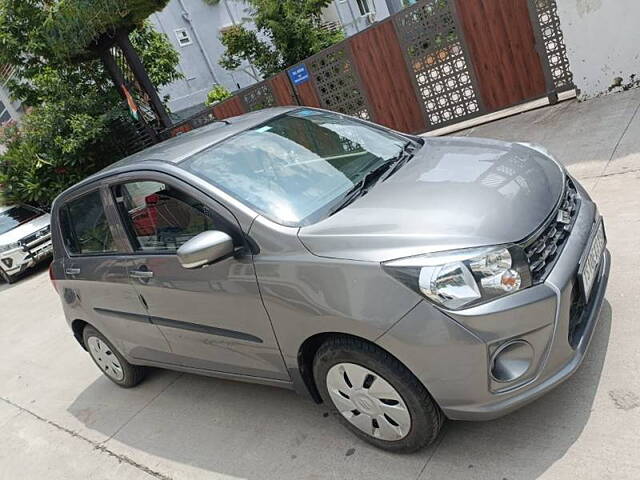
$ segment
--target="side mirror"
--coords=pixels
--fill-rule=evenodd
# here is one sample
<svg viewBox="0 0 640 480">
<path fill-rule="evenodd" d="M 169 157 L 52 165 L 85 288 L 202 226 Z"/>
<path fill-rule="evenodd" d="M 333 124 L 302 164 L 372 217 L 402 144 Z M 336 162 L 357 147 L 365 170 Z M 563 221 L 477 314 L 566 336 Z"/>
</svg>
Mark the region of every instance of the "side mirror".
<svg viewBox="0 0 640 480">
<path fill-rule="evenodd" d="M 234 247 L 232 238 L 227 234 L 221 231 L 206 231 L 194 237 L 182 245 L 177 251 L 177 255 L 180 262 L 183 267 L 189 269 L 195 269 L 214 262 L 228 256 L 234 254 Z"/>
</svg>

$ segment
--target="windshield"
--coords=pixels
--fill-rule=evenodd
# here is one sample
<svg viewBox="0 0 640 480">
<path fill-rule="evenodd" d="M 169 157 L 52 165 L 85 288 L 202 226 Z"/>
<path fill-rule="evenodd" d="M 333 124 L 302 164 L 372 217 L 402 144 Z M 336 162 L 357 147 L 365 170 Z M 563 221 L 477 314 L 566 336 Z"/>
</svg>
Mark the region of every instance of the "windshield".
<svg viewBox="0 0 640 480">
<path fill-rule="evenodd" d="M 43 214 L 39 211 L 26 206 L 17 206 L 9 208 L 8 210 L 0 212 L 0 235 L 6 233 L 22 224 L 29 222 L 29 221 L 42 215 Z"/>
<path fill-rule="evenodd" d="M 236 135 L 184 161 L 181 166 L 210 182 L 272 220 L 285 225 L 299 225 L 311 223 L 325 216 L 333 204 L 338 203 L 343 196 L 370 171 L 399 155 L 408 139 L 398 135 L 337 114 L 302 108 L 277 117 L 262 125 Z"/>
</svg>

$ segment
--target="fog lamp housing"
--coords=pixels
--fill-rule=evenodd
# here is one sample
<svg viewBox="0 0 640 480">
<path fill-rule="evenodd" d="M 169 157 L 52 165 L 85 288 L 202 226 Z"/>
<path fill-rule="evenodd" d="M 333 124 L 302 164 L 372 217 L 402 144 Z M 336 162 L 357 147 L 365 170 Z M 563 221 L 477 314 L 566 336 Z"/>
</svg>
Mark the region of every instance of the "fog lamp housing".
<svg viewBox="0 0 640 480">
<path fill-rule="evenodd" d="M 491 358 L 490 369 L 491 376 L 495 381 L 503 383 L 512 382 L 517 380 L 524 376 L 531 366 L 534 355 L 533 347 L 527 342 L 523 340 L 514 340 L 501 345 L 494 353 Z"/>
</svg>

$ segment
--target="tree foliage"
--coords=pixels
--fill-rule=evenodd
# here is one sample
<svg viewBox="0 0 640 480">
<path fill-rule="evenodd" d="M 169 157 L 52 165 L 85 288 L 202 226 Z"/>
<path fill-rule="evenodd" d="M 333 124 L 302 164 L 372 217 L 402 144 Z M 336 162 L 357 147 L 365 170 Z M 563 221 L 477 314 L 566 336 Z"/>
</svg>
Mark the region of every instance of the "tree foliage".
<svg viewBox="0 0 640 480">
<path fill-rule="evenodd" d="M 40 56 L 45 58 L 47 62 L 67 62 L 72 59 L 96 57 L 92 48 L 96 40 L 102 36 L 120 29 L 130 31 L 140 26 L 148 16 L 166 6 L 167 0 L 3 0 L 0 6 L 0 32 L 9 34 L 15 41 L 11 44 L 2 44 L 3 49 L 9 47 L 13 53 L 20 50 L 34 57 Z M 36 29 L 28 28 L 37 25 Z M 39 58 L 31 58 L 32 62 Z"/>
<path fill-rule="evenodd" d="M 243 60 L 251 62 L 266 78 L 330 46 L 344 38 L 343 32 L 334 32 L 321 28 L 321 11 L 330 4 L 332 0 L 247 0 L 249 4 L 249 12 L 255 25 L 255 31 L 243 25 L 235 25 L 222 32 L 221 40 L 226 49 L 220 61 L 221 66 L 228 70 L 237 70 L 241 65 Z"/>
<path fill-rule="evenodd" d="M 16 67 L 16 74 L 9 86 L 13 95 L 29 106 L 29 113 L 25 115 L 19 127 L 5 128 L 0 143 L 5 144 L 6 152 L 0 156 L 0 190 L 5 201 L 30 203 L 46 207 L 59 192 L 85 177 L 121 158 L 126 153 L 122 142 L 123 134 L 133 129 L 133 122 L 124 103 L 100 61 L 89 56 L 62 61 L 41 30 L 48 19 L 53 18 L 50 5 L 54 2 L 42 0 L 0 0 L 0 62 Z M 146 68 L 153 83 L 159 87 L 182 77 L 176 69 L 179 57 L 165 35 L 157 32 L 147 23 L 141 23 L 132 33 L 130 37 Z M 114 18 L 110 28 L 121 25 L 123 17 L 119 15 Z M 77 0 L 77 4 L 98 5 L 103 3 Z M 130 12 L 128 19 L 139 18 Z M 159 5 L 164 2 L 145 2 Z"/>
<path fill-rule="evenodd" d="M 132 33 L 132 42 L 137 35 L 139 44 L 145 43 L 142 53 L 148 56 L 142 59 L 148 69 L 156 68 L 156 76 L 178 57 L 170 44 L 147 26 L 142 29 L 144 18 L 166 5 L 167 0 L 0 0 L 0 64 L 11 64 L 16 70 L 14 81 L 9 86 L 14 96 L 23 100 L 30 105 L 38 104 L 42 99 L 34 98 L 29 86 L 29 80 L 41 74 L 43 70 L 53 68 L 64 70 L 76 68 L 76 64 L 85 64 L 96 58 L 95 43 L 100 36 L 122 29 L 143 32 L 143 37 L 138 33 Z M 161 84 L 170 83 L 161 77 Z"/>
<path fill-rule="evenodd" d="M 100 108 L 93 91 L 90 96 L 83 96 L 80 91 L 70 93 L 59 77 L 53 73 L 47 80 L 52 88 L 56 85 L 62 89 L 58 96 L 60 100 L 43 104 L 25 116 L 20 128 L 7 129 L 3 141 L 8 150 L 0 159 L 0 188 L 4 201 L 28 203 L 46 207 L 62 190 L 115 160 L 110 149 L 111 116 L 125 113 L 110 109 L 105 111 Z M 110 107 L 105 96 L 105 109 Z"/>
</svg>

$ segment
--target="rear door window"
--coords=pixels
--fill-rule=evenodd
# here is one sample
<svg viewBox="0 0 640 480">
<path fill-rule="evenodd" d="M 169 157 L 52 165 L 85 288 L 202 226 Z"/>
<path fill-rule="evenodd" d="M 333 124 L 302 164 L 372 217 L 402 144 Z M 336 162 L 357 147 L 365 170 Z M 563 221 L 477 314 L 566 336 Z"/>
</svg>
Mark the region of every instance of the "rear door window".
<svg viewBox="0 0 640 480">
<path fill-rule="evenodd" d="M 79 255 L 91 255 L 117 253 L 117 248 L 108 223 L 99 191 L 95 191 L 68 202 L 61 210 L 61 222 L 64 241 L 68 251 L 72 254 Z"/>
</svg>

